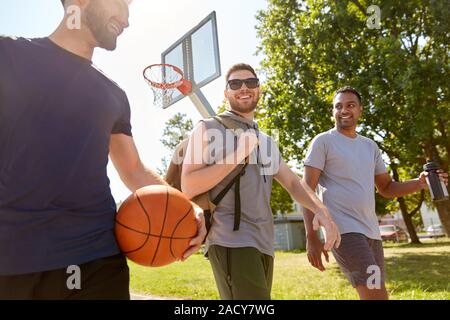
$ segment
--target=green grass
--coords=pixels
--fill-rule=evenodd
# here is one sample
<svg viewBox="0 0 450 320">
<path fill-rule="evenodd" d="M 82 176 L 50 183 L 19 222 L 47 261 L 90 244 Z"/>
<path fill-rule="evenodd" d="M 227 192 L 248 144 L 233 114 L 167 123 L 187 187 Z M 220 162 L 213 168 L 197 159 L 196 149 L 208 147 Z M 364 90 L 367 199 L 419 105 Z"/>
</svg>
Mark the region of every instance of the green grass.
<svg viewBox="0 0 450 320">
<path fill-rule="evenodd" d="M 450 239 L 443 239 L 428 241 L 421 245 L 401 244 L 385 244 L 385 259 L 387 274 L 387 287 L 391 299 L 450 299 Z M 276 252 L 272 298 L 277 300 L 288 299 L 358 299 L 356 292 L 350 285 L 339 269 L 331 254 L 330 263 L 326 265 L 327 270 L 323 273 L 311 267 L 304 252 L 280 252 Z M 196 254 L 184 262 L 177 262 L 161 268 L 151 268 L 139 266 L 129 261 L 131 279 L 131 291 L 136 293 L 183 299 L 219 299 L 212 272 L 208 261 L 200 254 Z"/>
</svg>

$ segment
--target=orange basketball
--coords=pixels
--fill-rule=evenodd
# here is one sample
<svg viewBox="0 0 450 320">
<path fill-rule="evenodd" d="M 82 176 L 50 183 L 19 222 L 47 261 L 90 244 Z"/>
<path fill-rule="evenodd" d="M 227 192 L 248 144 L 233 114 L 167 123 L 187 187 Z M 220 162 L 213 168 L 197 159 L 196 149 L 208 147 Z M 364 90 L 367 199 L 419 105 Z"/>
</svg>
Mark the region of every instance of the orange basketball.
<svg viewBox="0 0 450 320">
<path fill-rule="evenodd" d="M 115 233 L 118 244 L 122 252 L 131 260 L 141 265 L 157 267 L 166 265 L 180 259 L 189 246 L 189 242 L 197 234 L 197 225 L 194 210 L 191 203 L 185 195 L 176 189 L 163 185 L 153 185 L 141 188 L 127 198 L 120 208 L 115 219 Z"/>
</svg>

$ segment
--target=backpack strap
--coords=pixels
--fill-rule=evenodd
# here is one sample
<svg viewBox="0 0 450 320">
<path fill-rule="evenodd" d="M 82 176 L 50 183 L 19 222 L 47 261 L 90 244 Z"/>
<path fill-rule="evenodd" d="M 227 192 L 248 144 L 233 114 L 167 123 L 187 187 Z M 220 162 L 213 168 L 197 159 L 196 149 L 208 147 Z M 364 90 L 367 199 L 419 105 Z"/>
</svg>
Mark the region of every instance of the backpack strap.
<svg viewBox="0 0 450 320">
<path fill-rule="evenodd" d="M 213 117 L 211 117 L 221 124 L 227 129 L 232 131 L 235 136 L 236 136 L 235 130 L 237 129 L 241 129 L 236 123 L 236 121 L 223 117 L 219 116 L 221 115 L 217 115 Z"/>
<path fill-rule="evenodd" d="M 245 163 L 240 171 L 227 185 L 212 201 L 214 204 L 215 205 L 217 206 L 234 184 L 235 185 L 240 179 L 240 178 L 244 173 L 244 171 L 248 163 Z"/>
<path fill-rule="evenodd" d="M 233 231 L 235 231 L 239 230 L 241 217 L 241 207 L 240 188 L 240 177 L 243 175 L 244 171 L 240 171 L 242 172 L 238 174 L 237 182 L 236 180 L 235 187 L 235 209 L 234 222 Z M 247 165 L 246 163 L 245 166 Z"/>
</svg>

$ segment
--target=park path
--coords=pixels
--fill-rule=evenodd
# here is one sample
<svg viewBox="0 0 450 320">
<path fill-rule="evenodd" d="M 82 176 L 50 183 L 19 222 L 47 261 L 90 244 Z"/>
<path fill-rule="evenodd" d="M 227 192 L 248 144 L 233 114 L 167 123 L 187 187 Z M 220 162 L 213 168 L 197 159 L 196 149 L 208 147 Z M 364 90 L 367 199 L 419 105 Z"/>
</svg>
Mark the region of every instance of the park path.
<svg viewBox="0 0 450 320">
<path fill-rule="evenodd" d="M 131 293 L 130 296 L 131 296 L 131 300 L 182 300 L 178 298 L 169 297 L 165 297 L 150 295 L 146 295 L 134 293 Z"/>
</svg>

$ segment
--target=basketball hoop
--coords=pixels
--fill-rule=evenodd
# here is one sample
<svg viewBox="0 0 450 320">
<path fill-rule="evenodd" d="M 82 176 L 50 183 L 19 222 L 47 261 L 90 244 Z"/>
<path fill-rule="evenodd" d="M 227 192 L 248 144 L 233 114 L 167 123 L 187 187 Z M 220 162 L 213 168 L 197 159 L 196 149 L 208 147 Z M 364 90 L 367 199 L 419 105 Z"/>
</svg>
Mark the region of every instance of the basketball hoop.
<svg viewBox="0 0 450 320">
<path fill-rule="evenodd" d="M 152 90 L 154 95 L 154 105 L 163 108 L 171 104 L 175 90 L 179 91 L 185 95 L 189 94 L 192 88 L 191 82 L 185 79 L 184 79 L 182 70 L 174 65 L 166 64 L 154 64 L 145 68 L 143 72 L 144 78 Z"/>
</svg>

